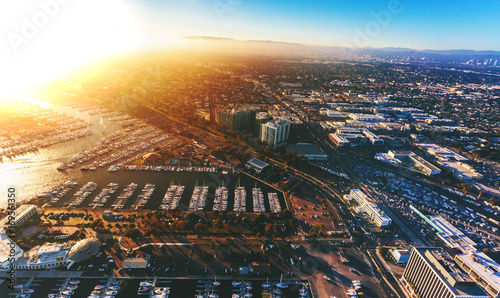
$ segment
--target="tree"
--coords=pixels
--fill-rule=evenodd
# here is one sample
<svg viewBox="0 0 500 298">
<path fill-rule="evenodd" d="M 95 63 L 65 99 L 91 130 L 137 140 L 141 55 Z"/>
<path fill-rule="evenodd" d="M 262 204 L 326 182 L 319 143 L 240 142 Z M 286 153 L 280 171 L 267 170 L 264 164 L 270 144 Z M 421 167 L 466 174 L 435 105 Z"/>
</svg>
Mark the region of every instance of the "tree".
<svg viewBox="0 0 500 298">
<path fill-rule="evenodd" d="M 312 238 L 316 238 L 319 237 L 322 231 L 325 227 L 325 225 L 321 223 L 320 224 L 316 224 L 312 226 L 310 230 L 308 235 Z"/>
<path fill-rule="evenodd" d="M 133 228 L 129 228 L 124 234 L 124 236 L 130 238 L 134 240 L 136 240 L 142 237 L 143 235 L 141 231 L 137 229 Z"/>
<path fill-rule="evenodd" d="M 204 224 L 202 223 L 197 223 L 194 228 L 194 229 L 196 233 L 200 233 L 204 231 L 205 231 L 206 228 Z"/>
</svg>

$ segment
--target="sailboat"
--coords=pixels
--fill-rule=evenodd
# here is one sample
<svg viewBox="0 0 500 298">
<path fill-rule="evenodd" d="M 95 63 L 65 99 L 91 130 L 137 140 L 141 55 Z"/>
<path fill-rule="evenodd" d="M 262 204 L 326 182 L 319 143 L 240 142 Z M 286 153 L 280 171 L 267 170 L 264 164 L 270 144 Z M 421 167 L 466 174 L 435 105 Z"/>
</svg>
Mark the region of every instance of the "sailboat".
<svg viewBox="0 0 500 298">
<path fill-rule="evenodd" d="M 280 282 L 277 284 L 275 285 L 279 288 L 283 288 L 281 289 L 285 288 L 288 288 L 288 285 L 287 284 L 282 282 L 282 275 L 281 273 Z"/>
</svg>

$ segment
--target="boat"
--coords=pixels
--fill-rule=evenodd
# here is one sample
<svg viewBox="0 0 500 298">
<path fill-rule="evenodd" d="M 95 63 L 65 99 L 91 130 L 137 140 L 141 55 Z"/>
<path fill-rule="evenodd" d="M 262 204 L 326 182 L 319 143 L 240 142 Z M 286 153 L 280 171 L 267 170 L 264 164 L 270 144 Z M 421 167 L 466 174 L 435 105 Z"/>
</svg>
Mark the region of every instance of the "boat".
<svg viewBox="0 0 500 298">
<path fill-rule="evenodd" d="M 61 293 L 64 295 L 73 295 L 74 293 L 74 291 L 70 290 L 66 290 Z"/>
<path fill-rule="evenodd" d="M 60 164 L 57 168 L 57 170 L 61 171 L 65 171 L 66 169 L 66 167 L 63 163 L 61 166 Z"/>
<path fill-rule="evenodd" d="M 94 290 L 101 290 L 107 287 L 103 285 L 98 285 L 94 287 Z"/>
<path fill-rule="evenodd" d="M 113 296 L 117 294 L 119 292 L 115 291 L 111 290 L 112 291 L 107 291 L 106 290 L 105 295 Z"/>
<path fill-rule="evenodd" d="M 76 285 L 71 285 L 69 286 L 64 289 L 69 290 L 73 291 L 77 289 L 79 287 Z"/>
<path fill-rule="evenodd" d="M 145 287 L 141 286 L 141 288 L 140 286 L 137 292 L 138 295 L 149 295 L 151 291 L 151 288 L 149 287 Z"/>
<path fill-rule="evenodd" d="M 69 284 L 72 285 L 76 285 L 80 284 L 80 280 L 76 280 L 74 281 L 70 281 Z"/>
<path fill-rule="evenodd" d="M 141 283 L 140 281 L 140 286 L 143 287 L 152 287 L 153 285 L 153 283 L 148 281 L 142 281 Z"/>
<path fill-rule="evenodd" d="M 112 286 L 107 289 L 111 290 L 116 291 L 120 290 L 120 286 Z"/>
<path fill-rule="evenodd" d="M 280 282 L 277 284 L 275 285 L 279 288 L 285 289 L 283 288 L 288 288 L 288 285 L 287 284 L 282 282 L 282 275 L 281 273 Z"/>
<path fill-rule="evenodd" d="M 108 168 L 108 172 L 115 172 L 119 170 L 119 168 L 113 165 Z"/>
<path fill-rule="evenodd" d="M 219 280 L 218 282 L 215 276 L 215 280 L 212 284 L 215 286 L 219 286 L 220 284 Z"/>
<path fill-rule="evenodd" d="M 264 283 L 262 285 L 263 288 L 270 288 L 271 286 L 271 284 L 269 282 L 269 278 L 266 279 L 268 280 Z"/>
<path fill-rule="evenodd" d="M 240 286 L 241 284 L 241 282 L 239 281 L 233 281 L 232 284 L 232 286 Z"/>
<path fill-rule="evenodd" d="M 168 298 L 168 296 L 170 293 L 170 288 L 166 287 L 158 287 L 160 288 L 155 288 L 151 296 L 151 298 Z"/>
</svg>

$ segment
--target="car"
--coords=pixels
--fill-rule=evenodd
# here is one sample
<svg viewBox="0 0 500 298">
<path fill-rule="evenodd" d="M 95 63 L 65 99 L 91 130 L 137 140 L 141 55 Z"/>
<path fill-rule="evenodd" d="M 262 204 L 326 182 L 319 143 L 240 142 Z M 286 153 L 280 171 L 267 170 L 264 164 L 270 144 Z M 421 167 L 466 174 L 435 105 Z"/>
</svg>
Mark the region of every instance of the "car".
<svg viewBox="0 0 500 298">
<path fill-rule="evenodd" d="M 89 264 L 88 267 L 91 268 L 93 267 L 93 264 Z"/>
<path fill-rule="evenodd" d="M 331 281 L 331 278 L 325 275 L 324 274 L 323 278 L 328 281 Z"/>
<path fill-rule="evenodd" d="M 98 271 L 102 272 L 106 269 L 103 268 L 99 268 Z"/>
</svg>

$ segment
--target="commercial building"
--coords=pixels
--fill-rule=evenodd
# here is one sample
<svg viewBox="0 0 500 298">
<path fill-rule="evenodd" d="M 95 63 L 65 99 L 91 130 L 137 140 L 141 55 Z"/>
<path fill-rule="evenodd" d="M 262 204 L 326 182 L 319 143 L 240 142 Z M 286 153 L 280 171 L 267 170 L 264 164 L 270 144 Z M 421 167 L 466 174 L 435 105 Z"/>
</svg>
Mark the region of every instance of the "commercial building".
<svg viewBox="0 0 500 298">
<path fill-rule="evenodd" d="M 401 151 L 391 150 L 386 153 L 379 153 L 375 155 L 375 159 L 383 162 L 390 163 L 397 166 L 410 170 L 422 173 L 429 176 L 432 175 L 436 175 L 441 173 L 441 170 L 429 162 L 414 153 L 410 151 Z"/>
<path fill-rule="evenodd" d="M 8 216 L 0 220 L 0 230 L 4 230 L 5 225 L 6 226 L 10 228 L 15 228 L 19 227 L 32 217 L 34 215 L 39 213 L 38 207 L 35 205 L 22 204 L 24 205 L 21 205 L 13 211 L 9 212 L 14 216 L 14 220 Z"/>
<path fill-rule="evenodd" d="M 455 255 L 455 261 L 459 267 L 463 269 L 469 276 L 493 298 L 500 298 L 500 265 L 485 254 L 481 252 L 468 252 L 470 253 Z"/>
<path fill-rule="evenodd" d="M 463 252 L 470 251 L 476 251 L 477 244 L 450 223 L 440 216 L 427 216 L 423 214 L 417 209 L 412 205 L 410 205 L 410 209 L 414 211 L 418 215 L 432 227 L 436 230 L 438 237 L 450 248 L 457 249 Z"/>
<path fill-rule="evenodd" d="M 383 122 L 386 120 L 384 116 L 373 114 L 366 114 L 350 113 L 349 116 L 351 119 L 359 121 L 368 122 Z"/>
<path fill-rule="evenodd" d="M 371 144 L 375 146 L 383 146 L 385 141 L 378 136 L 366 129 L 363 129 L 362 132 L 368 139 Z"/>
<path fill-rule="evenodd" d="M 220 109 L 216 111 L 216 123 L 223 126 L 226 130 L 237 130 L 246 129 L 250 128 L 253 124 L 255 119 L 255 111 L 248 109 L 241 110 L 237 109 Z"/>
<path fill-rule="evenodd" d="M 250 160 L 246 163 L 247 168 L 251 168 L 253 169 L 258 173 L 262 172 L 265 168 L 269 166 L 269 164 L 265 162 L 255 158 L 254 158 Z"/>
<path fill-rule="evenodd" d="M 356 200 L 360 206 L 369 216 L 372 221 L 380 227 L 390 225 L 392 221 L 390 217 L 389 217 L 375 204 L 362 192 L 358 189 L 353 189 L 350 193 L 350 197 Z"/>
<path fill-rule="evenodd" d="M 309 143 L 294 143 L 296 144 L 291 144 L 287 146 L 287 150 L 295 153 L 298 155 L 303 155 L 310 160 L 327 160 L 328 156 L 320 147 L 315 144 Z"/>
<path fill-rule="evenodd" d="M 35 247 L 28 251 L 23 253 L 21 257 L 14 263 L 15 269 L 43 269 L 64 267 L 69 268 L 73 263 L 85 260 L 98 252 L 100 245 L 99 239 L 93 238 L 88 238 L 78 241 L 73 241 L 64 243 L 50 244 L 43 244 L 45 245 Z"/>
<path fill-rule="evenodd" d="M 328 134 L 330 139 L 336 146 L 341 147 L 345 147 L 350 145 L 350 143 L 347 139 L 342 136 L 335 133 Z"/>
<path fill-rule="evenodd" d="M 260 140 L 265 143 L 274 148 L 275 148 L 279 145 L 284 144 L 288 140 L 290 132 L 290 123 L 285 120 L 276 121 L 272 120 L 262 125 L 261 126 Z"/>
<path fill-rule="evenodd" d="M 433 156 L 439 161 L 447 161 L 451 160 L 460 161 L 467 161 L 468 159 L 459 154 L 456 153 L 449 149 L 445 148 L 442 147 L 435 144 L 426 144 L 420 143 L 415 145 L 421 148 L 429 154 Z"/>
<path fill-rule="evenodd" d="M 126 258 L 125 259 L 122 265 L 122 268 L 147 268 L 148 261 L 145 259 L 140 257 L 134 258 Z"/>
<path fill-rule="evenodd" d="M 0 232 L 0 269 L 9 269 L 12 259 L 17 260 L 23 255 L 23 251 L 2 229 Z"/>
<path fill-rule="evenodd" d="M 391 251 L 391 255 L 394 260 L 397 264 L 404 264 L 408 263 L 410 256 L 410 254 L 408 250 L 402 249 L 392 249 Z"/>
<path fill-rule="evenodd" d="M 483 176 L 477 172 L 476 172 L 474 168 L 469 165 L 465 163 L 452 161 L 440 161 L 439 163 L 456 178 L 461 181 L 469 181 L 477 179 L 481 179 Z"/>
<path fill-rule="evenodd" d="M 411 297 L 428 298 L 487 298 L 490 296 L 482 290 L 474 281 L 474 280 L 457 268 L 450 257 L 440 248 L 415 248 L 412 249 L 410 259 L 405 269 L 401 280 L 405 289 Z"/>
</svg>

